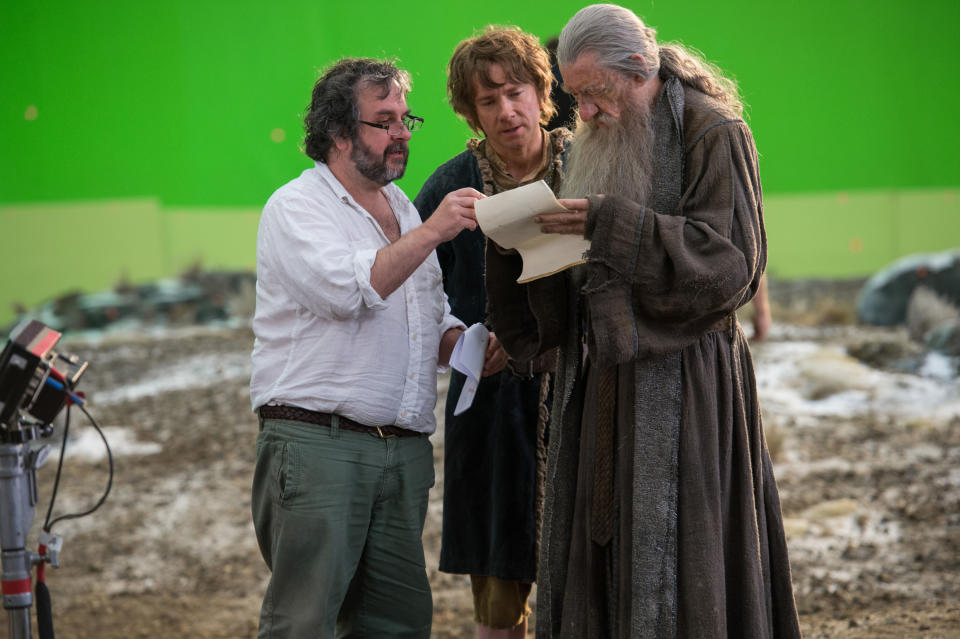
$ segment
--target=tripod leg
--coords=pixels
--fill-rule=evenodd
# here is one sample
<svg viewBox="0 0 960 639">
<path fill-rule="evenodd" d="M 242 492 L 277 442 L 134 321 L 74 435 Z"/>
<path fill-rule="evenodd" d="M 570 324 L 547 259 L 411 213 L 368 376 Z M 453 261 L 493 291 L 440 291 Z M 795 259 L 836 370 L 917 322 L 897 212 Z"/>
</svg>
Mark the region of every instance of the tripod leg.
<svg viewBox="0 0 960 639">
<path fill-rule="evenodd" d="M 35 471 L 26 467 L 23 444 L 1 444 L 0 449 L 0 547 L 2 551 L 2 583 L 3 605 L 9 616 L 9 639 L 31 639 L 30 608 L 32 604 L 31 582 L 32 560 L 31 553 L 25 549 L 26 537 L 34 516 L 34 504 L 29 497 L 26 473 Z"/>
<path fill-rule="evenodd" d="M 20 608 L 16 609 L 8 609 L 9 621 L 9 637 L 12 639 L 30 639 L 31 635 L 31 629 L 29 612 L 29 608 Z"/>
</svg>

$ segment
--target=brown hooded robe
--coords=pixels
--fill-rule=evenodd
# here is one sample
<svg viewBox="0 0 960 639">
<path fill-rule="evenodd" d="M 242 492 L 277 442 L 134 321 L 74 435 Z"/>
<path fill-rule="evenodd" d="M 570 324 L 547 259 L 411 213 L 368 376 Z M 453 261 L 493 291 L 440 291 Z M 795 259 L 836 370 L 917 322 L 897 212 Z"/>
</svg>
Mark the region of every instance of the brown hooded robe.
<svg viewBox="0 0 960 639">
<path fill-rule="evenodd" d="M 559 345 L 560 351 L 549 440 L 546 496 L 538 573 L 537 636 L 544 638 L 787 638 L 800 637 L 777 489 L 763 433 L 750 351 L 733 313 L 755 294 L 767 257 L 756 149 L 748 125 L 727 107 L 668 76 L 653 111 L 655 131 L 655 170 L 651 201 L 639 204 L 613 194 L 590 199 L 586 236 L 592 241 L 586 264 L 527 284 L 517 285 L 521 258 L 488 242 L 486 279 L 490 322 L 510 356 L 524 360 Z"/>
</svg>

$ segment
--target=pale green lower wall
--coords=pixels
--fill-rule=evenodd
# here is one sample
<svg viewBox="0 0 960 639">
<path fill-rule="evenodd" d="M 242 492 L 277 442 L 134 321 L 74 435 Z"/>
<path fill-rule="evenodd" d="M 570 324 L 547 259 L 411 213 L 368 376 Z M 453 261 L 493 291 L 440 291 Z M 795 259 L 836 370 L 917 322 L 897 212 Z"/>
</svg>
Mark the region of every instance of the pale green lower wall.
<svg viewBox="0 0 960 639">
<path fill-rule="evenodd" d="M 136 284 L 158 278 L 175 276 L 196 265 L 209 269 L 255 269 L 255 243 L 260 211 L 247 209 L 184 210 L 163 208 L 154 200 L 123 200 L 45 205 L 32 204 L 0 207 L 0 235 L 6 248 L 0 256 L 0 325 L 6 325 L 15 318 L 14 305 L 32 307 L 70 291 L 91 292 L 110 288 L 122 280 Z"/>
<path fill-rule="evenodd" d="M 812 195 L 770 196 L 765 198 L 765 224 L 768 236 L 768 271 L 771 277 L 791 279 L 809 277 L 841 278 L 867 276 L 898 258 L 911 253 L 933 252 L 960 246 L 960 188 L 919 191 L 895 191 L 845 192 Z"/>
<path fill-rule="evenodd" d="M 14 318 L 13 305 L 20 304 L 29 308 L 58 294 L 73 290 L 92 291 L 111 286 L 123 277 L 134 282 L 154 277 L 164 271 L 162 232 L 158 203 L 153 200 L 114 201 L 8 206 L 0 208 L 0 232 L 5 250 L 0 255 L 2 282 L 0 289 L 0 323 L 5 324 Z"/>
<path fill-rule="evenodd" d="M 239 209 L 219 209 L 215 211 L 179 209 L 165 211 L 160 215 L 162 226 L 166 235 L 166 261 L 168 273 L 176 273 L 197 264 L 209 269 L 242 269 L 255 270 L 256 252 L 256 236 L 261 210 Z"/>
<path fill-rule="evenodd" d="M 0 325 L 14 319 L 13 304 L 19 303 L 29 308 L 70 290 L 95 291 L 111 287 L 122 279 L 135 283 L 175 275 L 198 264 L 207 269 L 254 269 L 256 232 L 260 211 L 247 209 L 164 209 L 156 200 L 125 200 L 44 205 L 32 204 L 0 207 L 0 233 L 5 249 L 0 256 Z M 765 215 L 769 244 L 768 273 L 775 278 L 841 278 L 866 276 L 905 254 L 935 251 L 960 246 L 960 188 L 917 191 L 878 191 L 765 197 Z"/>
</svg>

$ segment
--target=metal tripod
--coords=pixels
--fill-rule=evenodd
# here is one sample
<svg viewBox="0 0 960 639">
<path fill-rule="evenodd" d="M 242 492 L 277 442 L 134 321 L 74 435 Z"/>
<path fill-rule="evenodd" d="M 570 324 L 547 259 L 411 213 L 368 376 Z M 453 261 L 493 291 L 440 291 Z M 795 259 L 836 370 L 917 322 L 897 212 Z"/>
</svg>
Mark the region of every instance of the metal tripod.
<svg viewBox="0 0 960 639">
<path fill-rule="evenodd" d="M 38 501 L 36 471 L 46 460 L 50 448 L 46 444 L 37 448 L 27 447 L 24 442 L 14 443 L 3 441 L 0 445 L 0 547 L 2 551 L 2 586 L 3 606 L 9 614 L 9 639 L 31 639 L 30 609 L 33 604 L 33 597 L 31 589 L 31 576 L 33 565 L 46 561 L 57 561 L 55 556 L 35 554 L 26 549 L 26 539 L 34 518 L 35 507 Z M 24 432 L 20 430 L 7 432 L 0 429 L 0 436 L 18 435 Z"/>
</svg>

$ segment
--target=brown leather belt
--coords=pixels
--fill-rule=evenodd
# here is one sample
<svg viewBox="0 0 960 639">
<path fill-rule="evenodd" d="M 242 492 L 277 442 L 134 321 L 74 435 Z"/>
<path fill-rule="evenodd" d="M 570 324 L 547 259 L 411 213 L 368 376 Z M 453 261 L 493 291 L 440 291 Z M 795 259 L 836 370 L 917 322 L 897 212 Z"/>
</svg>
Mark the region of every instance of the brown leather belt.
<svg viewBox="0 0 960 639">
<path fill-rule="evenodd" d="M 327 427 L 331 426 L 333 415 L 292 406 L 280 405 L 265 405 L 258 409 L 259 416 L 263 419 L 274 419 L 298 421 Z M 359 423 L 339 415 L 339 428 L 347 430 L 367 433 L 380 438 L 425 436 L 427 434 L 392 425 L 378 426 L 370 426 Z"/>
<path fill-rule="evenodd" d="M 507 365 L 509 369 L 515 376 L 528 378 L 536 374 L 540 374 L 555 371 L 558 353 L 559 348 L 555 347 L 530 360 L 522 363 L 509 358 Z"/>
</svg>

